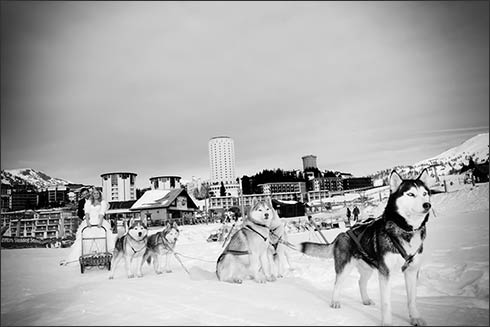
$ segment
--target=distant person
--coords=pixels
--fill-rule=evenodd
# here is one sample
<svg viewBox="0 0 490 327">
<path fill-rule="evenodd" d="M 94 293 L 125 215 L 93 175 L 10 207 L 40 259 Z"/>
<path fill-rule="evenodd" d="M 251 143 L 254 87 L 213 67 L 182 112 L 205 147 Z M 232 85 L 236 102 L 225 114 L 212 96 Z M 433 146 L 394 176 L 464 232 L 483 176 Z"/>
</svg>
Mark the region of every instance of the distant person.
<svg viewBox="0 0 490 327">
<path fill-rule="evenodd" d="M 356 222 L 358 221 L 358 219 L 360 212 L 359 208 L 356 206 L 355 206 L 352 213 L 353 213 L 353 221 Z"/>
<path fill-rule="evenodd" d="M 85 214 L 84 207 L 86 202 L 89 198 L 90 197 L 90 193 L 88 188 L 82 188 L 80 191 L 80 199 L 78 202 L 78 206 L 77 215 L 79 218 L 78 224 L 80 225 L 84 219 L 85 218 Z"/>
<path fill-rule="evenodd" d="M 346 218 L 347 216 L 347 222 L 351 223 L 350 222 L 351 214 L 351 211 L 349 207 L 347 207 Z"/>
<path fill-rule="evenodd" d="M 90 194 L 89 198 L 85 203 L 84 208 L 85 216 L 77 231 L 75 241 L 71 247 L 71 251 L 66 260 L 61 260 L 60 265 L 66 265 L 72 262 L 78 262 L 79 257 L 82 255 L 82 230 L 87 226 L 102 226 L 106 229 L 107 243 L 107 252 L 112 252 L 115 244 L 115 236 L 112 232 L 110 224 L 106 219 L 104 219 L 105 214 L 109 207 L 108 203 L 102 199 L 102 195 L 100 191 L 94 188 Z M 93 237 L 90 230 L 84 232 L 84 237 Z M 102 251 L 105 249 L 99 249 Z"/>
</svg>

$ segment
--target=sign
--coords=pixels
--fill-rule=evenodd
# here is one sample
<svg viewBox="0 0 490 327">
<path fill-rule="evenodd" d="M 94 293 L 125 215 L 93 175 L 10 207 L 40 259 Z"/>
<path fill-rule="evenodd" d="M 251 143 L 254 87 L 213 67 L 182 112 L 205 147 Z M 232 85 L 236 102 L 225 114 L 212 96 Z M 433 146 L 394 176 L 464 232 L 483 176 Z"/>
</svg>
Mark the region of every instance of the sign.
<svg viewBox="0 0 490 327">
<path fill-rule="evenodd" d="M 47 241 L 32 237 L 27 237 L 3 236 L 1 239 L 1 246 L 4 248 L 19 248 L 40 247 L 45 247 L 46 242 Z"/>
</svg>

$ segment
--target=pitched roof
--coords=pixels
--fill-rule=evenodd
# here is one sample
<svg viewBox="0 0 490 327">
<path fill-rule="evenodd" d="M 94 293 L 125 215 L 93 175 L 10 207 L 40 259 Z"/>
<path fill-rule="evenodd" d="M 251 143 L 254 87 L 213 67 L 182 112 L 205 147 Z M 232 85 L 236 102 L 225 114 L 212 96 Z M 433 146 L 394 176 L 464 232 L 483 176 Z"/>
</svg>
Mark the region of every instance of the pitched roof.
<svg viewBox="0 0 490 327">
<path fill-rule="evenodd" d="M 129 210 L 136 201 L 137 200 L 130 200 L 126 201 L 115 201 L 109 202 L 109 208 L 106 213 L 108 214 L 117 213 L 124 213 L 129 212 Z"/>
<path fill-rule="evenodd" d="M 130 209 L 133 210 L 137 210 L 155 208 L 169 207 L 176 198 L 183 193 L 191 200 L 194 202 L 192 199 L 182 187 L 177 189 L 167 190 L 149 190 L 145 192 L 141 198 L 136 201 Z M 197 208 L 197 204 L 193 203 L 193 206 Z"/>
</svg>

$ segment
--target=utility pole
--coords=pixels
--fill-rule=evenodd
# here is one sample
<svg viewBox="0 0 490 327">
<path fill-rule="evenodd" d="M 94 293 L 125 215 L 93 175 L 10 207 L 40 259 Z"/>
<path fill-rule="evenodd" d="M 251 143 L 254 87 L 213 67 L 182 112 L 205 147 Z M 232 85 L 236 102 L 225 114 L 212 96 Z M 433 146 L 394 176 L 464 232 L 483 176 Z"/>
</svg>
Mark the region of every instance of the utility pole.
<svg viewBox="0 0 490 327">
<path fill-rule="evenodd" d="M 239 184 L 240 201 L 241 209 L 242 221 L 245 217 L 244 206 L 243 193 L 241 177 L 240 179 L 238 176 L 237 180 Z"/>
</svg>

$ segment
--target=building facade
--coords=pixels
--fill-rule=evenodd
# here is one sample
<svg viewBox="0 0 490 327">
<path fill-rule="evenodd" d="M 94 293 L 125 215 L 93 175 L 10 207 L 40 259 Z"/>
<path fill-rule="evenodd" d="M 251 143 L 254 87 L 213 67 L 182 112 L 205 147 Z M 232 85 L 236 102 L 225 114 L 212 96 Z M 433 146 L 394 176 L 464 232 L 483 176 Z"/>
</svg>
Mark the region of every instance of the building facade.
<svg viewBox="0 0 490 327">
<path fill-rule="evenodd" d="M 344 190 L 350 190 L 355 189 L 368 188 L 373 187 L 373 181 L 371 177 L 349 177 L 351 178 L 346 178 L 342 180 Z"/>
<path fill-rule="evenodd" d="M 114 172 L 110 173 L 106 173 L 101 175 L 102 181 L 102 193 L 103 199 L 109 202 L 116 201 L 123 201 L 136 200 L 136 191 L 135 182 L 137 174 L 128 172 Z"/>
<path fill-rule="evenodd" d="M 226 190 L 226 194 L 232 196 L 238 196 L 239 190 L 239 185 L 236 178 L 235 167 L 235 152 L 233 139 L 227 136 L 218 136 L 210 139 L 208 143 L 208 147 L 210 168 L 210 193 L 215 196 L 219 196 L 220 194 L 221 183 L 223 183 Z"/>
<path fill-rule="evenodd" d="M 11 236 L 24 237 L 33 237 L 41 239 L 58 238 L 62 238 L 68 235 L 75 234 L 78 227 L 79 220 L 75 213 L 71 209 L 65 208 L 60 208 L 56 209 L 36 210 L 23 210 L 10 212 L 1 214 L 1 225 L 9 227 Z"/>
<path fill-rule="evenodd" d="M 160 176 L 152 177 L 150 179 L 150 186 L 152 190 L 169 190 L 173 189 L 180 188 L 182 187 L 181 182 L 180 183 L 181 177 L 180 176 L 166 175 L 162 175 L 164 176 Z"/>
<path fill-rule="evenodd" d="M 339 191 L 343 190 L 343 183 L 341 178 L 339 177 L 322 177 L 318 178 L 315 178 L 307 182 L 310 184 L 309 190 L 314 191 Z"/>
<path fill-rule="evenodd" d="M 264 194 L 287 193 L 291 192 L 296 193 L 302 193 L 302 194 L 306 193 L 306 182 L 275 182 L 273 183 L 269 183 L 259 184 L 258 186 Z"/>
<path fill-rule="evenodd" d="M 139 215 L 140 219 L 145 219 L 153 225 L 163 225 L 169 222 L 171 223 L 175 221 L 180 224 L 185 224 L 193 220 L 195 216 L 195 212 L 198 208 L 193 199 L 188 194 L 184 188 L 177 188 L 179 189 L 165 190 L 148 190 L 131 206 L 130 211 Z"/>
</svg>

